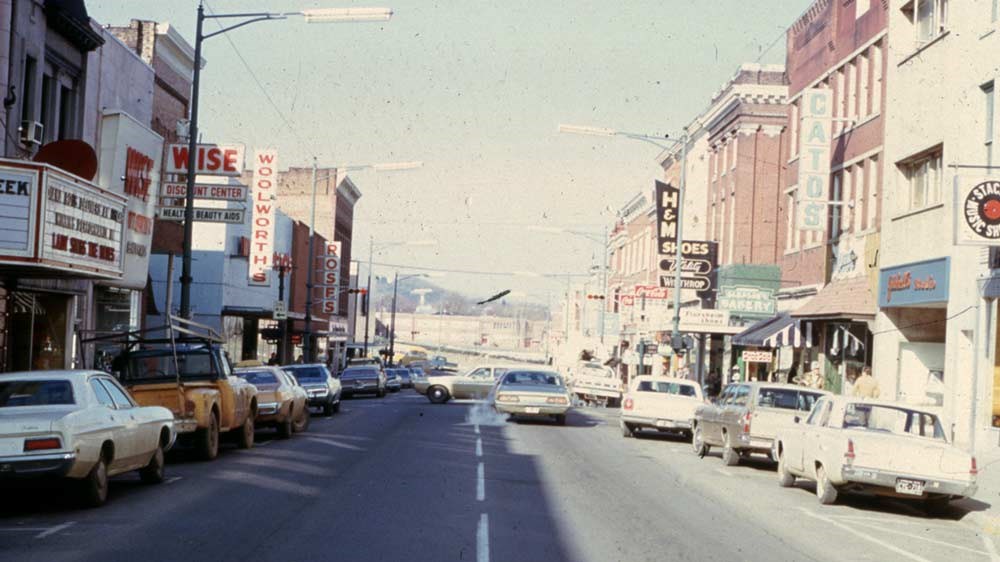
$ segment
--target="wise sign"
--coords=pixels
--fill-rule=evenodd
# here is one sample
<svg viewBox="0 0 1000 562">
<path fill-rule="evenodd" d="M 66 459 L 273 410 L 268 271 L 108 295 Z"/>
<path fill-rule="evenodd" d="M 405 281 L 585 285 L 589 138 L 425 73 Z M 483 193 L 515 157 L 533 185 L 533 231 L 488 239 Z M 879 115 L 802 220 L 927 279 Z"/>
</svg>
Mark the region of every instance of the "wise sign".
<svg viewBox="0 0 1000 562">
<path fill-rule="evenodd" d="M 196 146 L 195 161 L 195 174 L 203 175 L 241 176 L 244 165 L 244 145 L 221 145 L 199 144 Z M 165 172 L 172 174 L 186 174 L 188 169 L 189 152 L 187 144 L 172 144 L 168 146 Z"/>
<path fill-rule="evenodd" d="M 807 89 L 802 94 L 802 114 L 800 134 L 801 152 L 799 162 L 797 227 L 801 230 L 820 231 L 825 230 L 826 224 L 830 170 L 832 122 L 832 93 L 830 89 Z"/>
</svg>

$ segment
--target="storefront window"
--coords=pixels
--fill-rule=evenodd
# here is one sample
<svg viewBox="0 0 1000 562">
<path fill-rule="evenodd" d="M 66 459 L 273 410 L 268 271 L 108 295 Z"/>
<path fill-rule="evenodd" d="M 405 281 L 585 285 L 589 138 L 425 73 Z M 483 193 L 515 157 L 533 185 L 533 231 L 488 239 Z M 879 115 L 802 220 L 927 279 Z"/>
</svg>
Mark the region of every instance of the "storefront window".
<svg viewBox="0 0 1000 562">
<path fill-rule="evenodd" d="M 10 339 L 8 365 L 11 371 L 62 369 L 66 367 L 67 340 L 67 319 L 71 297 L 66 295 L 22 292 L 11 292 Z"/>
</svg>

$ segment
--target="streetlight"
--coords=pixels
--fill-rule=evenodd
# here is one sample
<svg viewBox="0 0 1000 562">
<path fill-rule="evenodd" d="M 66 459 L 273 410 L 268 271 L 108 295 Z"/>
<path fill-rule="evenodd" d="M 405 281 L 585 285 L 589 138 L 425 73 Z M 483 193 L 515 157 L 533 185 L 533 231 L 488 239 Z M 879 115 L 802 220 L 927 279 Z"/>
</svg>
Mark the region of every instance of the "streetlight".
<svg viewBox="0 0 1000 562">
<path fill-rule="evenodd" d="M 290 16 L 303 16 L 307 23 L 385 21 L 390 19 L 393 12 L 387 8 L 334 8 L 312 9 L 295 12 L 270 13 L 266 12 L 204 15 L 204 2 L 200 0 L 197 12 L 197 17 L 189 128 L 187 173 L 185 202 L 180 314 L 184 318 L 191 318 L 190 302 L 193 232 L 197 142 L 201 60 L 202 41 L 258 21 L 286 19 Z M 240 22 L 208 34 L 203 33 L 203 24 L 206 19 L 217 19 L 243 19 Z"/>
<path fill-rule="evenodd" d="M 393 289 L 393 294 L 390 323 L 389 367 L 394 366 L 394 352 L 395 324 L 397 301 L 397 290 L 399 281 L 414 278 L 441 277 L 443 273 L 424 273 L 408 275 L 400 278 L 397 270 L 394 276 Z"/>
<path fill-rule="evenodd" d="M 677 209 L 677 227 L 675 243 L 674 311 L 671 338 L 671 345 L 677 352 L 682 346 L 679 327 L 680 323 L 681 285 L 683 226 L 683 204 L 686 185 L 686 169 L 687 147 L 689 140 L 687 128 L 683 128 L 683 135 L 680 140 L 672 139 L 668 136 L 658 137 L 650 135 L 620 131 L 612 129 L 562 124 L 557 129 L 562 133 L 608 137 L 620 136 L 649 143 L 664 149 L 681 146 L 682 157 L 681 170 Z M 661 142 L 668 142 L 671 146 L 664 146 Z"/>
<path fill-rule="evenodd" d="M 422 162 L 413 162 L 336 166 L 332 167 L 332 172 L 323 176 L 317 177 L 317 158 L 313 157 L 312 175 L 311 210 L 309 230 L 309 241 L 308 250 L 309 260 L 307 267 L 305 326 L 303 333 L 303 354 L 304 362 L 309 363 L 311 358 L 312 316 L 315 258 L 314 248 L 317 187 L 319 182 L 335 178 L 342 172 L 354 171 L 368 169 L 376 170 L 395 171 L 407 170 L 422 167 Z M 339 299 L 339 286 L 337 291 Z"/>
<path fill-rule="evenodd" d="M 365 317 L 364 356 L 368 357 L 369 337 L 369 319 L 371 315 L 371 308 L 374 301 L 372 294 L 372 282 L 373 256 L 376 245 L 373 235 L 370 238 L 370 248 L 368 264 L 368 275 L 366 292 L 368 301 L 368 306 Z M 433 246 L 437 245 L 437 240 L 410 240 L 412 241 L 389 242 L 382 242 L 377 245 L 380 247 L 385 248 L 397 246 Z"/>
</svg>

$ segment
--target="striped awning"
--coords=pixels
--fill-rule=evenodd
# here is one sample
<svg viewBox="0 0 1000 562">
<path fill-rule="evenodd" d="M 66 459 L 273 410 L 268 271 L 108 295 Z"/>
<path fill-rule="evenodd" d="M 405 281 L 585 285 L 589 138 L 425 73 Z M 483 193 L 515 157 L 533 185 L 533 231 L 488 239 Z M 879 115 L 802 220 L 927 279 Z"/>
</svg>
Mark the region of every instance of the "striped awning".
<svg viewBox="0 0 1000 562">
<path fill-rule="evenodd" d="M 788 312 L 784 312 L 774 317 L 755 323 L 739 334 L 733 337 L 732 345 L 776 348 L 785 346 L 800 347 L 812 347 L 814 343 L 812 331 L 812 323 L 792 318 Z"/>
<path fill-rule="evenodd" d="M 784 347 L 788 346 L 797 348 L 806 347 L 810 348 L 813 346 L 812 329 L 812 323 L 794 320 L 783 328 L 763 340 L 763 346 L 773 348 Z"/>
</svg>

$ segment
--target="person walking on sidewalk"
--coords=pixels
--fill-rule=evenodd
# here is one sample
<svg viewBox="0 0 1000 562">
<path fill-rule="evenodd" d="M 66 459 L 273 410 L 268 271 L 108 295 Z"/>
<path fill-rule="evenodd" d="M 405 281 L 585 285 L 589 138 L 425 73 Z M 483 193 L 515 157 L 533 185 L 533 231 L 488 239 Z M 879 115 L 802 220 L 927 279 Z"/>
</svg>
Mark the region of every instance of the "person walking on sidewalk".
<svg viewBox="0 0 1000 562">
<path fill-rule="evenodd" d="M 872 377 L 870 367 L 863 367 L 861 375 L 855 381 L 853 387 L 853 395 L 857 397 L 868 398 L 878 398 L 880 394 L 879 386 L 876 380 Z"/>
</svg>

